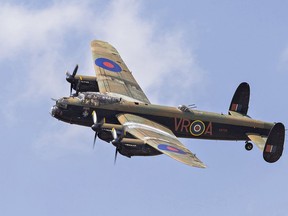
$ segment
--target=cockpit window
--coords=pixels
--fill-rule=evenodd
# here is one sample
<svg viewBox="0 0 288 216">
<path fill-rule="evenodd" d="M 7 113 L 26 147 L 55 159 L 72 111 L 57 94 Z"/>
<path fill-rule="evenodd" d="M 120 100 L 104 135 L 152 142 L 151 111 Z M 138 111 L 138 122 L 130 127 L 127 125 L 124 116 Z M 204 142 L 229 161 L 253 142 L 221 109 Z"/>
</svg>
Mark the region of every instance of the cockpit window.
<svg viewBox="0 0 288 216">
<path fill-rule="evenodd" d="M 76 95 L 79 100 L 82 101 L 85 97 L 83 93 L 78 93 L 80 94 Z"/>
<path fill-rule="evenodd" d="M 78 96 L 79 100 L 84 104 L 88 105 L 97 106 L 101 105 L 110 104 L 119 103 L 120 101 L 120 99 L 118 98 L 109 96 L 104 94 L 92 92 L 83 92 L 85 93 L 80 93 Z"/>
<path fill-rule="evenodd" d="M 67 103 L 65 102 L 65 98 L 60 98 L 62 99 L 57 100 L 56 104 L 59 108 L 60 107 L 64 109 L 67 109 Z"/>
</svg>

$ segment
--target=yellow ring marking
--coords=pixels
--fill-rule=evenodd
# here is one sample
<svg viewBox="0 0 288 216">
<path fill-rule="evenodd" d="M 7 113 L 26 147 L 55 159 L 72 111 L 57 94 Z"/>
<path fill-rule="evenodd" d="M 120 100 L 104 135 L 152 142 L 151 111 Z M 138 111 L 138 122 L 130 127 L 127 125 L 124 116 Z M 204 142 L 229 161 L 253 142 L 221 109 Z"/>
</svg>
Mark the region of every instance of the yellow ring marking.
<svg viewBox="0 0 288 216">
<path fill-rule="evenodd" d="M 205 131 L 205 126 L 204 122 L 203 122 L 200 120 L 196 120 L 192 122 L 189 128 L 190 133 L 194 136 L 201 136 Z M 201 125 L 202 130 L 200 134 L 195 134 L 192 130 L 192 125 L 194 124 L 197 123 Z"/>
</svg>

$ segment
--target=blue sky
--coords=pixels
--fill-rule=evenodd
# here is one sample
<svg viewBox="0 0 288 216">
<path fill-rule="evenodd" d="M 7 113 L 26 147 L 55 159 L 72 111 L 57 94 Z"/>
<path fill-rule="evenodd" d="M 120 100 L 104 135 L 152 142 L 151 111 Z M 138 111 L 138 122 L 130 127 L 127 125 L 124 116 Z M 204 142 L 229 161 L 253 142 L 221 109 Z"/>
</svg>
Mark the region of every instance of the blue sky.
<svg viewBox="0 0 288 216">
<path fill-rule="evenodd" d="M 253 118 L 274 122 L 280 121 L 287 125 L 288 59 L 287 1 L 176 1 L 136 1 L 130 0 L 108 1 L 25 1 L 4 1 L 0 2 L 0 69 L 2 77 L 1 92 L 1 121 L 0 128 L 1 140 L 0 165 L 0 215 L 73 215 L 188 215 L 285 215 L 288 209 L 287 166 L 288 160 L 286 148 L 281 159 L 276 164 L 268 164 L 263 160 L 261 152 L 255 148 L 250 152 L 245 151 L 243 142 L 191 140 L 180 140 L 207 165 L 207 169 L 190 168 L 164 156 L 127 158 L 119 156 L 115 167 L 113 163 L 114 147 L 99 140 L 92 150 L 93 133 L 91 129 L 63 123 L 52 118 L 48 113 L 53 103 L 49 97 L 57 98 L 69 94 L 69 86 L 65 79 L 66 70 L 72 71 L 76 63 L 80 65 L 79 74 L 94 75 L 89 44 L 93 38 L 107 41 L 114 45 L 152 102 L 174 106 L 196 103 L 198 109 L 226 113 L 236 87 L 243 81 L 249 82 L 251 87 L 251 99 L 249 113 Z"/>
</svg>

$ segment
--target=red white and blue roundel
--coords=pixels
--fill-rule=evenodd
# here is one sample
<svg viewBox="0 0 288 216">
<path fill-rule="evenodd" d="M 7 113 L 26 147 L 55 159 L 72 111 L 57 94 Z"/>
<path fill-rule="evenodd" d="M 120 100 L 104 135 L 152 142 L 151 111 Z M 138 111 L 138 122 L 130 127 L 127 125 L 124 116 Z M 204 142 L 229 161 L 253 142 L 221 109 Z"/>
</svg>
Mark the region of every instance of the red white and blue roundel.
<svg viewBox="0 0 288 216">
<path fill-rule="evenodd" d="M 158 149 L 171 152 L 179 154 L 185 154 L 187 153 L 182 150 L 176 147 L 171 146 L 166 144 L 159 144 L 158 147 Z"/>
<path fill-rule="evenodd" d="M 95 64 L 100 67 L 106 70 L 108 70 L 112 72 L 121 72 L 122 70 L 120 66 L 118 64 L 111 60 L 106 58 L 98 58 L 95 60 Z"/>
<path fill-rule="evenodd" d="M 190 129 L 190 133 L 194 136 L 199 136 L 203 134 L 205 130 L 205 125 L 202 121 L 198 120 L 196 120 L 192 122 L 189 129 Z"/>
</svg>

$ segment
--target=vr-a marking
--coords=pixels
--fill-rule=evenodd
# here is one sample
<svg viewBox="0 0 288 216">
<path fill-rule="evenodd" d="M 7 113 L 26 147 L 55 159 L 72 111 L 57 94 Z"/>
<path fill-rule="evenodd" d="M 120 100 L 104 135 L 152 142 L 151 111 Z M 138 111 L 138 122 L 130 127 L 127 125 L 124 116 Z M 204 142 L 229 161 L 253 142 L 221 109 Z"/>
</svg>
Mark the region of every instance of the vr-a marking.
<svg viewBox="0 0 288 216">
<path fill-rule="evenodd" d="M 174 127 L 175 131 L 180 132 L 186 131 L 186 132 L 191 134 L 193 136 L 200 136 L 204 134 L 213 135 L 213 131 L 212 122 L 209 122 L 207 126 L 207 128 L 204 122 L 200 120 L 193 120 L 182 118 L 174 118 L 175 125 Z"/>
</svg>

